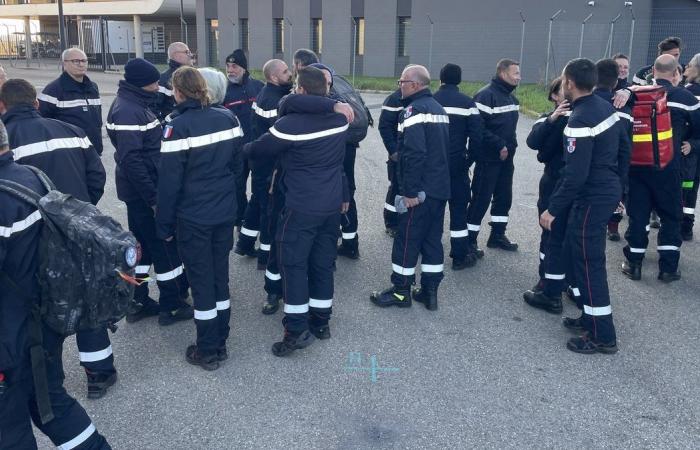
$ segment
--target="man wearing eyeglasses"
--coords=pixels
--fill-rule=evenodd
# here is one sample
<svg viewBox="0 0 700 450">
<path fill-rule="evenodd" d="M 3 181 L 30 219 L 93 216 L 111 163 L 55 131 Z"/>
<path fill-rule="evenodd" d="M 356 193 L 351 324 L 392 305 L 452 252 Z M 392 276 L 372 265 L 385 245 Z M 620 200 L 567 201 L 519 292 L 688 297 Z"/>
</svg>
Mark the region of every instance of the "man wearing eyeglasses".
<svg viewBox="0 0 700 450">
<path fill-rule="evenodd" d="M 79 127 L 86 133 L 97 153 L 101 155 L 103 150 L 102 135 L 102 114 L 101 101 L 97 84 L 92 81 L 87 77 L 88 61 L 86 54 L 79 48 L 69 48 L 62 53 L 63 73 L 56 79 L 48 84 L 37 97 L 39 101 L 39 112 L 43 117 L 60 120 Z"/>
<path fill-rule="evenodd" d="M 181 42 L 172 42 L 168 48 L 168 60 L 169 68 L 162 73 L 158 83 L 159 87 L 156 101 L 152 109 L 162 124 L 165 119 L 173 110 L 175 106 L 175 101 L 171 81 L 173 73 L 181 66 L 192 66 L 194 62 L 193 59 L 193 54 L 185 43 Z"/>
</svg>

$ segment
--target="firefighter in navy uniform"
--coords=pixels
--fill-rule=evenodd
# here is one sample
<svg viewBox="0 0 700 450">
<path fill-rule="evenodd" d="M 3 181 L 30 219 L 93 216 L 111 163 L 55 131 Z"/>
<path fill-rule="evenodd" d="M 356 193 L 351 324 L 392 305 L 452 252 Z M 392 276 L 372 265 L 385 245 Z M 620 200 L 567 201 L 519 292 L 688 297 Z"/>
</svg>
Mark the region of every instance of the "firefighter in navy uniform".
<svg viewBox="0 0 700 450">
<path fill-rule="evenodd" d="M 263 86 L 262 82 L 251 77 L 248 71 L 248 62 L 245 53 L 242 49 L 237 49 L 226 58 L 226 70 L 229 81 L 223 105 L 234 113 L 241 125 L 244 134 L 243 143 L 252 142 L 252 106 L 256 101 L 256 97 Z M 238 203 L 238 217 L 235 224 L 239 229 L 239 236 L 234 249 L 235 253 L 244 256 L 256 257 L 255 243 L 259 234 L 259 225 L 260 207 L 256 198 L 251 198 L 252 204 L 248 206 L 248 198 L 246 193 L 248 177 L 250 173 L 250 168 L 247 160 L 242 160 L 243 176 L 239 179 L 237 189 Z M 251 209 L 249 221 L 245 220 L 249 208 Z"/>
<path fill-rule="evenodd" d="M 688 241 L 693 239 L 693 230 L 698 190 L 700 186 L 700 141 L 691 139 L 682 143 L 682 149 L 685 153 L 684 158 L 687 162 L 686 166 L 687 168 L 682 179 L 683 187 L 683 221 L 681 230 L 682 239 Z M 684 73 L 687 83 L 685 87 L 700 101 L 700 53 L 694 56 L 689 62 Z M 697 163 L 694 167 L 689 163 L 693 160 Z"/>
<path fill-rule="evenodd" d="M 225 108 L 210 106 L 206 80 L 195 68 L 183 67 L 174 72 L 172 81 L 177 114 L 165 128 L 160 160 L 156 222 L 158 237 L 167 241 L 177 235 L 178 250 L 187 269 L 191 282 L 197 338 L 196 343 L 186 349 L 186 360 L 207 370 L 215 370 L 228 356 L 226 345 L 230 329 L 229 254 L 233 246 L 233 234 L 236 215 L 236 177 L 240 176 L 239 153 L 242 130 L 235 116 Z"/>
<path fill-rule="evenodd" d="M 477 154 L 481 143 L 483 128 L 483 121 L 474 101 L 469 97 L 459 92 L 459 86 L 462 74 L 461 67 L 454 64 L 447 64 L 441 69 L 440 76 L 441 85 L 434 95 L 435 100 L 442 105 L 449 118 L 449 160 L 451 191 L 451 196 L 449 201 L 450 219 L 450 256 L 452 260 L 452 270 L 460 270 L 476 264 L 476 253 L 468 250 L 467 210 L 471 198 L 470 187 L 468 154 Z"/>
<path fill-rule="evenodd" d="M 519 114 L 519 104 L 513 93 L 520 81 L 519 63 L 504 58 L 497 64 L 497 73 L 490 83 L 476 94 L 474 98 L 484 121 L 484 129 L 481 147 L 475 155 L 476 163 L 472 188 L 472 201 L 468 208 L 469 258 L 474 261 L 477 250 L 477 239 L 483 218 L 491 202 L 491 233 L 487 242 L 488 248 L 499 248 L 509 251 L 517 251 L 518 245 L 510 241 L 505 234 L 509 212 L 512 202 L 512 184 L 514 169 L 513 159 L 517 146 L 516 130 Z"/>
<path fill-rule="evenodd" d="M 328 113 L 326 105 L 336 103 L 326 97 L 329 88 L 322 70 L 307 66 L 297 72 L 297 95 L 289 95 L 279 106 L 278 113 L 280 118 L 270 130 L 253 143 L 247 144 L 244 150 L 253 161 L 278 155 L 284 168 L 284 184 L 286 188 L 285 205 L 277 227 L 276 241 L 284 288 L 284 339 L 272 345 L 272 353 L 278 356 L 285 356 L 312 343 L 315 338 L 326 339 L 331 337 L 329 326 L 334 293 L 333 276 L 336 254 L 336 247 L 340 226 L 340 213 L 348 209 L 349 193 L 343 170 L 346 134 L 348 127 L 347 119 L 339 114 Z M 299 101 L 309 103 L 316 113 L 302 113 L 296 108 Z"/>
<path fill-rule="evenodd" d="M 443 227 L 446 202 L 450 197 L 449 148 L 449 119 L 443 108 L 433 97 L 429 89 L 430 77 L 426 67 L 416 65 L 405 68 L 398 83 L 401 89 L 404 109 L 399 122 L 399 192 L 401 196 L 396 203 L 398 207 L 404 206 L 408 211 L 399 212 L 398 232 L 393 241 L 391 287 L 381 292 L 371 293 L 370 300 L 376 305 L 382 307 L 394 306 L 410 308 L 413 298 L 430 310 L 438 309 L 437 291 L 443 276 L 443 264 L 444 256 L 442 242 Z M 419 255 L 421 258 L 421 288 L 412 293 L 411 288 L 415 280 L 415 271 Z"/>
<path fill-rule="evenodd" d="M 193 310 L 183 299 L 187 298 L 188 282 L 174 242 L 166 242 L 156 237 L 155 219 L 158 173 L 162 133 L 160 121 L 149 108 L 157 94 L 159 74 L 155 66 L 143 59 L 137 58 L 129 61 L 125 66 L 124 80 L 120 80 L 116 98 L 109 111 L 106 128 L 115 150 L 117 198 L 126 203 L 129 229 L 152 259 L 160 295 L 157 304 L 147 297 L 139 300 L 146 303 L 138 304 L 131 314 L 140 318 L 159 314 L 159 324 L 165 326 L 193 318 Z"/>
<path fill-rule="evenodd" d="M 96 205 L 103 193 L 106 177 L 104 168 L 97 153 L 83 131 L 76 127 L 57 120 L 42 118 L 36 108 L 37 104 L 36 92 L 33 86 L 25 80 L 15 79 L 6 82 L 0 90 L 0 99 L 7 111 L 3 118 L 8 131 L 16 162 L 35 166 L 46 173 L 59 191 L 69 194 L 78 199 Z M 98 398 L 103 397 L 109 387 L 115 383 L 117 376 L 109 337 L 105 328 L 100 330 L 79 331 L 76 337 L 81 365 L 85 368 L 89 398 Z"/>
<path fill-rule="evenodd" d="M 564 128 L 567 124 L 570 113 L 570 105 L 561 92 L 562 77 L 558 77 L 549 84 L 548 99 L 555 105 L 555 109 L 549 113 L 544 114 L 535 122 L 526 142 L 530 148 L 537 151 L 537 160 L 544 164 L 544 171 L 539 183 L 539 195 L 537 205 L 539 217 L 548 207 L 550 198 L 560 178 L 560 173 L 564 165 L 562 141 Z M 523 294 L 526 302 L 539 293 L 543 293 L 549 297 L 555 298 L 561 294 L 565 278 L 565 264 L 563 252 L 567 221 L 568 211 L 564 211 L 561 218 L 554 223 L 551 231 L 542 227 L 539 249 L 539 281 L 533 288 Z M 546 310 L 555 313 L 561 313 L 561 302 L 552 302 L 552 305 Z"/>
<path fill-rule="evenodd" d="M 32 311 L 38 311 L 39 286 L 36 277 L 39 264 L 37 256 L 42 223 L 40 213 L 27 203 L 7 193 L 0 192 L 0 289 L 0 388 L 0 450 L 29 450 L 37 448 L 32 428 L 32 423 L 52 440 L 58 448 L 89 450 L 107 450 L 111 448 L 104 438 L 98 432 L 82 406 L 68 394 L 63 386 L 64 375 L 62 362 L 63 338 L 46 326 L 41 326 L 41 343 L 37 344 L 43 348 L 47 389 L 35 388 L 34 377 L 38 375 L 33 367 L 33 360 L 30 356 L 30 347 L 35 345 L 30 327 L 35 324 Z M 38 193 L 46 193 L 35 173 L 13 161 L 13 154 L 9 151 L 7 133 L 0 121 L 0 179 L 18 183 Z M 29 304 L 29 298 L 37 300 L 34 306 Z M 50 406 L 52 415 L 46 410 Z"/>
<path fill-rule="evenodd" d="M 680 60 L 682 42 L 679 37 L 668 37 L 658 43 L 658 56 L 666 54 L 673 56 L 678 63 Z M 654 84 L 653 71 L 654 64 L 640 68 L 634 75 L 633 78 L 633 84 L 638 85 L 650 85 Z"/>
<path fill-rule="evenodd" d="M 193 55 L 186 44 L 182 42 L 174 42 L 169 45 L 167 50 L 169 67 L 163 73 L 159 75 L 157 95 L 154 98 L 151 108 L 161 123 L 165 122 L 166 118 L 173 110 L 175 106 L 175 100 L 173 96 L 171 81 L 172 76 L 175 70 L 182 66 L 191 66 L 193 63 Z"/>
<path fill-rule="evenodd" d="M 612 104 L 591 93 L 596 86 L 597 76 L 595 64 L 588 59 L 576 59 L 569 62 L 564 70 L 562 84 L 564 95 L 571 105 L 572 112 L 564 131 L 565 165 L 561 179 L 550 199 L 548 207 L 540 217 L 540 224 L 551 231 L 552 225 L 569 211 L 566 241 L 570 257 L 571 277 L 580 289 L 583 302 L 583 315 L 576 319 L 564 318 L 564 325 L 572 330 L 584 332 L 581 336 L 569 339 L 567 346 L 569 350 L 579 353 L 613 353 L 617 351 L 615 328 L 613 323 L 605 264 L 605 225 L 618 204 L 622 194 L 621 178 L 618 167 L 620 144 L 625 130 Z M 529 303 L 534 306 L 543 308 L 547 305 Z"/>
<path fill-rule="evenodd" d="M 611 57 L 616 63 L 618 67 L 618 80 L 614 90 L 616 92 L 619 90 L 628 88 L 630 84 L 628 80 L 629 75 L 630 65 L 629 59 L 625 54 L 619 53 Z"/>
<path fill-rule="evenodd" d="M 57 119 L 81 128 L 87 135 L 98 154 L 101 155 L 103 150 L 102 133 L 102 111 L 101 100 L 97 84 L 92 81 L 86 76 L 88 60 L 84 52 L 77 48 L 71 48 L 63 51 L 63 66 L 64 70 L 59 77 L 48 84 L 38 96 L 41 115 L 47 118 Z"/>
<path fill-rule="evenodd" d="M 656 210 L 661 220 L 661 227 L 658 234 L 659 270 L 658 279 L 664 282 L 671 282 L 680 279 L 681 275 L 678 266 L 680 256 L 682 211 L 681 164 L 682 155 L 684 151 L 683 142 L 700 138 L 700 102 L 687 89 L 673 84 L 674 79 L 678 81 L 678 61 L 671 55 L 660 55 L 654 64 L 653 73 L 657 85 L 664 87 L 667 93 L 667 104 L 670 109 L 674 152 L 673 160 L 664 168 L 660 170 L 642 167 L 631 166 L 629 181 L 629 196 L 627 208 L 630 221 L 630 226 L 627 238 L 628 244 L 624 249 L 626 260 L 622 266 L 622 271 L 629 279 L 636 280 L 641 279 L 642 264 L 648 242 L 647 219 L 652 209 Z"/>
<path fill-rule="evenodd" d="M 389 184 L 386 196 L 383 213 L 385 228 L 387 233 L 393 238 L 397 232 L 398 220 L 398 216 L 394 204 L 394 200 L 398 192 L 397 168 L 398 158 L 398 126 L 399 118 L 403 108 L 401 101 L 401 90 L 397 89 L 385 99 L 382 106 L 378 124 L 378 130 L 388 154 L 387 165 L 387 172 Z"/>
</svg>

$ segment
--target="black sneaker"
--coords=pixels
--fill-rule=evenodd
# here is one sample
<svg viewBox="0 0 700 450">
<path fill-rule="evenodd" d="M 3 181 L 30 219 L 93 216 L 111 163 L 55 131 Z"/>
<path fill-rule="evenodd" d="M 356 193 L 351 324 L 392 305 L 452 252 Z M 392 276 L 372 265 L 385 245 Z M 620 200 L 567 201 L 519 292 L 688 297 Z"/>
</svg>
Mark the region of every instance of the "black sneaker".
<svg viewBox="0 0 700 450">
<path fill-rule="evenodd" d="M 142 301 L 132 301 L 127 312 L 126 319 L 127 323 L 135 323 L 141 320 L 150 317 L 159 315 L 159 304 L 149 297 L 144 300 Z"/>
<path fill-rule="evenodd" d="M 518 251 L 518 244 L 511 242 L 505 234 L 495 233 L 492 232 L 487 242 L 487 248 L 499 248 L 503 250 L 510 251 Z"/>
<path fill-rule="evenodd" d="M 457 271 L 472 267 L 476 264 L 477 258 L 475 254 L 468 254 L 463 258 L 453 258 L 452 266 L 452 270 Z"/>
<path fill-rule="evenodd" d="M 381 292 L 374 291 L 370 296 L 371 302 L 378 306 L 382 307 L 397 306 L 403 308 L 411 307 L 411 293 L 409 289 L 399 291 L 394 286 Z"/>
<path fill-rule="evenodd" d="M 87 380 L 87 397 L 90 399 L 98 399 L 103 397 L 106 393 L 109 387 L 115 384 L 117 380 L 117 372 L 108 373 L 90 372 L 86 370 Z"/>
<path fill-rule="evenodd" d="M 586 331 L 584 326 L 582 317 L 574 318 L 565 317 L 561 320 L 564 327 L 572 331 L 581 332 Z"/>
<path fill-rule="evenodd" d="M 210 371 L 217 370 L 220 366 L 219 361 L 220 361 L 218 352 L 212 355 L 202 355 L 196 345 L 189 345 L 186 350 L 186 359 L 188 363 L 199 366 L 205 370 Z"/>
<path fill-rule="evenodd" d="M 160 312 L 158 321 L 159 325 L 164 326 L 171 325 L 179 321 L 183 321 L 190 320 L 194 318 L 194 311 L 192 307 L 188 305 L 184 305 L 173 311 Z"/>
<path fill-rule="evenodd" d="M 622 273 L 628 278 L 634 281 L 641 280 L 642 263 L 632 262 L 626 260 L 622 263 L 621 268 Z"/>
<path fill-rule="evenodd" d="M 267 299 L 263 305 L 262 309 L 262 313 L 266 315 L 270 315 L 274 314 L 278 311 L 281 298 L 281 296 L 276 294 L 268 294 Z"/>
<path fill-rule="evenodd" d="M 561 314 L 563 309 L 562 306 L 561 297 L 551 297 L 545 294 L 542 291 L 536 292 L 528 290 L 523 293 L 523 297 L 526 303 L 533 307 L 540 309 L 553 314 Z"/>
<path fill-rule="evenodd" d="M 420 288 L 414 288 L 412 294 L 413 299 L 417 302 L 422 303 L 428 310 L 433 311 L 438 310 L 437 289 L 429 289 L 422 287 Z"/>
<path fill-rule="evenodd" d="M 604 354 L 613 354 L 617 352 L 618 348 L 615 341 L 605 343 L 593 340 L 586 332 L 582 336 L 569 339 L 567 343 L 567 348 L 571 351 L 578 353 L 585 354 L 603 353 Z"/>
<path fill-rule="evenodd" d="M 327 326 L 319 327 L 312 327 L 310 328 L 310 332 L 314 335 L 316 339 L 323 340 L 330 339 L 331 335 L 329 325 L 325 325 Z"/>
<path fill-rule="evenodd" d="M 352 247 L 347 245 L 341 244 L 337 250 L 337 255 L 346 257 L 350 259 L 355 260 L 359 259 L 360 255 L 358 247 Z"/>
<path fill-rule="evenodd" d="M 239 239 L 235 245 L 234 249 L 234 253 L 242 256 L 253 257 L 258 257 L 257 252 L 254 246 L 254 241 L 252 245 L 243 245 Z"/>
<path fill-rule="evenodd" d="M 677 272 L 661 272 L 659 273 L 657 279 L 665 283 L 669 283 L 680 280 L 681 279 L 681 275 L 680 271 L 675 271 Z"/>
<path fill-rule="evenodd" d="M 286 356 L 292 353 L 296 350 L 306 348 L 314 342 L 315 336 L 306 330 L 299 335 L 293 335 L 287 332 L 286 331 L 282 341 L 273 344 L 271 350 L 274 355 L 280 357 Z"/>
</svg>

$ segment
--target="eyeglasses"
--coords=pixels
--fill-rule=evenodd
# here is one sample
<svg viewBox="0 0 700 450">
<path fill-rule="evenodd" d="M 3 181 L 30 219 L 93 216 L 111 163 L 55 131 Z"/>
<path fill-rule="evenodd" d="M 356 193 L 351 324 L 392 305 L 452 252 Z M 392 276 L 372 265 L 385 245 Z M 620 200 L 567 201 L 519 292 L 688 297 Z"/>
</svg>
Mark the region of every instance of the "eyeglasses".
<svg viewBox="0 0 700 450">
<path fill-rule="evenodd" d="M 397 84 L 400 88 L 404 83 L 418 83 L 414 80 L 399 80 L 401 79 L 397 80 Z"/>
<path fill-rule="evenodd" d="M 76 65 L 83 64 L 87 64 L 89 60 L 85 59 L 71 59 L 69 60 L 64 60 L 65 62 L 69 62 Z"/>
<path fill-rule="evenodd" d="M 189 56 L 193 56 L 193 53 L 189 50 L 179 50 L 181 51 L 176 51 L 173 53 L 184 53 L 188 55 Z"/>
</svg>

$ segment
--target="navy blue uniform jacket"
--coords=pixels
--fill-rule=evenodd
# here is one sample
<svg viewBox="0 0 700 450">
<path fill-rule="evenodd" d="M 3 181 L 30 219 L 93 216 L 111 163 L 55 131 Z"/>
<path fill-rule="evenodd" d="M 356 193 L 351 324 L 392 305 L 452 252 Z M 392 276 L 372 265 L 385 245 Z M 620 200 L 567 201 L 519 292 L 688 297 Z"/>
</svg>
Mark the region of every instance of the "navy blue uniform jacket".
<svg viewBox="0 0 700 450">
<path fill-rule="evenodd" d="M 242 84 L 235 84 L 229 81 L 223 105 L 234 113 L 240 122 L 244 134 L 243 138 L 243 142 L 248 142 L 252 141 L 252 106 L 256 101 L 257 96 L 263 87 L 263 83 L 261 81 L 251 78 L 247 72 L 243 77 Z"/>
<path fill-rule="evenodd" d="M 564 165 L 564 152 L 562 145 L 563 132 L 568 122 L 568 115 L 561 115 L 553 122 L 547 119 L 552 115 L 553 111 L 544 114 L 534 123 L 533 127 L 526 140 L 527 145 L 532 149 L 537 151 L 537 160 L 545 164 L 544 173 L 553 179 L 558 179 L 561 171 Z"/>
<path fill-rule="evenodd" d="M 498 77 L 494 77 L 489 84 L 477 92 L 474 99 L 484 121 L 483 139 L 480 151 L 471 156 L 478 161 L 500 161 L 500 150 L 505 146 L 508 150 L 508 158 L 513 158 L 517 147 L 516 129 L 519 116 L 519 103 L 513 94 L 515 86 L 510 85 Z"/>
<path fill-rule="evenodd" d="M 382 106 L 378 124 L 378 130 L 388 154 L 390 156 L 398 151 L 398 125 L 400 113 L 403 111 L 403 105 L 401 101 L 401 92 L 397 89 L 385 99 Z"/>
<path fill-rule="evenodd" d="M 444 109 L 449 118 L 449 154 L 451 159 L 464 159 L 468 152 L 471 156 L 478 154 L 481 144 L 483 129 L 483 121 L 475 102 L 468 96 L 459 92 L 458 85 L 443 84 L 434 94 L 435 99 Z"/>
</svg>

